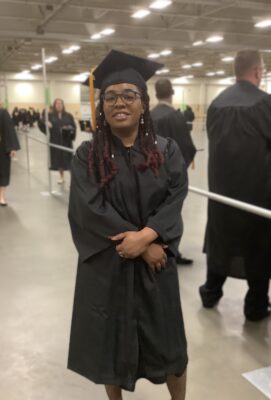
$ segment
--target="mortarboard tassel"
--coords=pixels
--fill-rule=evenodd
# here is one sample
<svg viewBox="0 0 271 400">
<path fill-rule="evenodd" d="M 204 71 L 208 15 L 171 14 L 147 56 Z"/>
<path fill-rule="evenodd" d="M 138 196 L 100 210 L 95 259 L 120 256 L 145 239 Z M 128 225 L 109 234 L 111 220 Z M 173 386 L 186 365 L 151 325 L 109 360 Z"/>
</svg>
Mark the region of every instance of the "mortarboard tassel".
<svg viewBox="0 0 271 400">
<path fill-rule="evenodd" d="M 92 123 L 93 131 L 97 130 L 96 129 L 96 111 L 94 93 L 94 80 L 95 78 L 93 74 L 94 70 L 93 68 L 90 73 L 89 80 L 89 86 L 90 102 L 92 118 Z"/>
</svg>

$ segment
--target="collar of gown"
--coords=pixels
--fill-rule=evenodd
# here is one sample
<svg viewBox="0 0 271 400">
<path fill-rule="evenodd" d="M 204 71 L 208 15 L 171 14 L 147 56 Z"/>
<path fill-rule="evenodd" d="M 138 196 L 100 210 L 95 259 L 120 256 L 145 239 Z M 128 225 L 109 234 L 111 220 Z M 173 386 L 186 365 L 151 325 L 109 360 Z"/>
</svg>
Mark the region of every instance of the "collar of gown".
<svg viewBox="0 0 271 400">
<path fill-rule="evenodd" d="M 125 154 L 127 151 L 127 149 L 133 150 L 139 153 L 141 153 L 138 136 L 137 136 L 133 145 L 131 146 L 124 146 L 124 145 L 120 138 L 112 134 L 112 141 L 114 149 L 115 150 L 113 150 L 115 154 Z"/>
</svg>

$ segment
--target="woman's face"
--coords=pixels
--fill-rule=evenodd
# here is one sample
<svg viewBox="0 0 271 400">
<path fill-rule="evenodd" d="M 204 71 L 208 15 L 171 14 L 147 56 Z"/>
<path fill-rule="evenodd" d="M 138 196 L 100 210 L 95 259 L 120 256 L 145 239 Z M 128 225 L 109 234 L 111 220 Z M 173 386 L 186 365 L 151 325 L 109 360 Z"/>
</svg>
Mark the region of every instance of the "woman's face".
<svg viewBox="0 0 271 400">
<path fill-rule="evenodd" d="M 103 97 L 103 109 L 105 116 L 107 122 L 113 131 L 115 130 L 118 131 L 125 130 L 126 132 L 130 129 L 132 131 L 137 128 L 139 123 L 140 117 L 144 112 L 144 107 L 143 103 L 141 99 L 141 95 L 140 91 L 137 86 L 132 84 L 126 83 L 119 83 L 121 84 L 112 85 L 106 88 Z M 123 95 L 121 96 L 115 96 L 117 95 Z"/>
<path fill-rule="evenodd" d="M 56 112 L 63 112 L 64 108 L 64 105 L 62 100 L 58 99 L 55 101 L 55 108 Z"/>
</svg>

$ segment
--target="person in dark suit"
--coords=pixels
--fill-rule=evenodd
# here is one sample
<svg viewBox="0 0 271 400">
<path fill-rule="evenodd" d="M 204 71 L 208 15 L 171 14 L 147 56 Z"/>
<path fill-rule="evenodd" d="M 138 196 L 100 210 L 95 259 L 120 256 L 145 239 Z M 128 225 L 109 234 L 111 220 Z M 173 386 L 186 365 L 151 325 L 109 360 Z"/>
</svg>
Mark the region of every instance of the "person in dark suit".
<svg viewBox="0 0 271 400">
<path fill-rule="evenodd" d="M 271 96 L 259 89 L 264 67 L 263 61 L 259 51 L 245 50 L 238 53 L 235 59 L 235 67 L 236 83 L 222 92 L 210 105 L 207 115 L 207 130 L 209 141 L 209 158 L 208 169 L 209 191 L 271 210 Z M 199 288 L 202 301 L 204 307 L 209 308 L 214 307 L 223 295 L 222 288 L 228 276 L 247 280 L 248 290 L 245 298 L 244 313 L 247 320 L 258 321 L 268 316 L 269 299 L 268 295 L 271 259 L 271 223 L 268 219 L 210 200 L 208 204 L 208 218 L 205 239 L 205 251 L 207 255 L 207 281 Z"/>
<path fill-rule="evenodd" d="M 195 157 L 196 149 L 192 140 L 188 126 L 184 117 L 180 110 L 175 109 L 172 104 L 172 99 L 174 92 L 170 80 L 162 78 L 155 83 L 156 95 L 159 104 L 151 111 L 151 117 L 157 134 L 163 137 L 169 137 L 175 140 L 184 158 L 187 169 Z M 192 264 L 194 260 L 183 257 L 180 251 L 177 256 L 177 264 L 188 265 Z"/>
<path fill-rule="evenodd" d="M 7 110 L 0 106 L 0 206 L 7 206 L 5 195 L 6 189 L 10 182 L 11 162 L 11 158 L 15 156 L 16 152 L 20 147 L 14 126 L 11 118 Z"/>
</svg>

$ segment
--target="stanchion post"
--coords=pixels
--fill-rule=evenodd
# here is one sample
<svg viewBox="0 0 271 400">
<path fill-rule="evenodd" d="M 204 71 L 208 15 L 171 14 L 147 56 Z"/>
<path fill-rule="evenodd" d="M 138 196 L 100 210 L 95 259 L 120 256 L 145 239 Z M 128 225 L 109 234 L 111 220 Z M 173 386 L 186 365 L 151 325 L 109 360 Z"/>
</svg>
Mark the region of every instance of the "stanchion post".
<svg viewBox="0 0 271 400">
<path fill-rule="evenodd" d="M 25 141 L 26 149 L 26 153 L 27 169 L 29 175 L 30 173 L 30 164 L 29 149 L 29 143 L 28 134 L 29 133 L 25 132 Z"/>
<path fill-rule="evenodd" d="M 45 124 L 46 130 L 47 146 L 47 150 L 48 170 L 48 188 L 50 195 L 52 192 L 52 184 L 50 168 L 51 164 L 50 145 L 49 147 L 50 140 L 50 136 L 49 127 L 48 122 L 49 124 L 48 112 L 48 108 L 50 104 L 48 104 L 49 100 L 49 90 L 47 80 L 46 71 L 45 54 L 45 50 L 46 49 L 42 48 L 42 56 L 43 76 L 44 91 L 45 107 Z"/>
<path fill-rule="evenodd" d="M 4 78 L 4 83 L 5 99 L 4 98 L 5 107 L 8 111 L 9 109 L 8 93 L 8 91 L 7 78 L 5 73 Z"/>
</svg>

